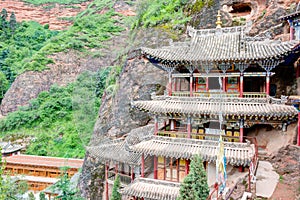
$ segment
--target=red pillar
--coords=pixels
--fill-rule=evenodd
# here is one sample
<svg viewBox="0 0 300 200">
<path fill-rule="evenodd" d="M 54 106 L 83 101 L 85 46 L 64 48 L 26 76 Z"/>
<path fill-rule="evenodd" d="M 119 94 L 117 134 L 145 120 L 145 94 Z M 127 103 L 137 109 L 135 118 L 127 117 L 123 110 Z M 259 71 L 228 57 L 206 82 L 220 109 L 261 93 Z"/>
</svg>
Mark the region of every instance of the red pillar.
<svg viewBox="0 0 300 200">
<path fill-rule="evenodd" d="M 223 83 L 223 92 L 226 92 L 226 77 L 223 77 L 223 81 L 222 79 Z"/>
<path fill-rule="evenodd" d="M 174 90 L 176 93 L 177 89 L 177 81 L 176 80 L 178 79 L 174 78 Z"/>
<path fill-rule="evenodd" d="M 244 121 L 240 120 L 240 131 L 239 142 L 243 143 L 241 142 L 243 142 L 244 128 L 243 122 Z M 241 165 L 239 168 L 239 172 L 243 172 L 243 168 Z"/>
<path fill-rule="evenodd" d="M 190 75 L 190 97 L 194 96 L 193 95 L 193 77 L 191 73 Z"/>
<path fill-rule="evenodd" d="M 134 167 L 132 165 L 131 170 L 131 182 L 133 182 L 135 177 L 134 174 Z"/>
<path fill-rule="evenodd" d="M 187 126 L 187 130 L 188 134 L 187 137 L 190 138 L 191 138 L 191 127 L 192 129 L 191 124 L 191 117 L 188 117 L 187 119 L 188 121 Z"/>
<path fill-rule="evenodd" d="M 145 153 L 142 153 L 141 160 L 141 176 L 143 179 L 145 174 L 144 173 L 145 167 L 144 154 Z"/>
<path fill-rule="evenodd" d="M 170 72 L 169 74 L 169 85 L 168 83 L 169 86 L 168 91 L 168 95 L 171 96 L 172 96 L 172 76 Z"/>
<path fill-rule="evenodd" d="M 154 179 L 157 179 L 158 163 L 157 158 L 158 157 L 154 156 Z"/>
<path fill-rule="evenodd" d="M 157 135 L 158 133 L 158 118 L 156 115 L 154 119 L 155 123 L 154 121 L 155 124 L 153 125 L 155 125 L 154 130 L 154 135 Z"/>
<path fill-rule="evenodd" d="M 243 95 L 244 86 L 243 77 L 244 77 L 242 72 L 240 75 L 240 96 L 242 99 Z"/>
<path fill-rule="evenodd" d="M 298 113 L 298 136 L 297 145 L 300 146 L 300 110 Z"/>
<path fill-rule="evenodd" d="M 115 167 L 115 175 L 119 174 L 118 173 L 118 164 L 116 164 Z"/>
<path fill-rule="evenodd" d="M 209 79 L 210 78 L 206 77 L 206 90 L 208 93 L 209 89 Z"/>
<path fill-rule="evenodd" d="M 106 200 L 109 200 L 108 189 L 108 173 L 109 167 L 107 163 L 106 162 L 105 169 L 105 178 L 106 182 L 105 183 L 105 194 Z"/>
<path fill-rule="evenodd" d="M 266 81 L 266 94 L 269 95 L 270 91 L 270 77 L 269 72 L 267 72 Z"/>
<path fill-rule="evenodd" d="M 189 165 L 190 161 L 188 160 L 186 160 L 185 165 L 185 174 L 188 175 L 189 171 Z"/>
</svg>

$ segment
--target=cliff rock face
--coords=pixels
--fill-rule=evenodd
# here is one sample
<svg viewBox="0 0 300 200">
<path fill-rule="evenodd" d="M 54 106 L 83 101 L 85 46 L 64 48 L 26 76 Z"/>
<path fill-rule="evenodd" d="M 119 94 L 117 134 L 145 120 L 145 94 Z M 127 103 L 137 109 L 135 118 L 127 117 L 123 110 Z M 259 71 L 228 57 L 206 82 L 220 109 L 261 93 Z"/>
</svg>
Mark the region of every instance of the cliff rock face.
<svg viewBox="0 0 300 200">
<path fill-rule="evenodd" d="M 151 118 L 149 115 L 131 108 L 131 100 L 150 100 L 151 93 L 162 94 L 168 79 L 167 77 L 167 73 L 155 67 L 151 63 L 139 57 L 140 53 L 136 50 L 130 53 L 121 73 L 118 83 L 118 90 L 115 95 L 106 93 L 102 96 L 102 103 L 99 112 L 98 120 L 95 125 L 93 137 L 90 142 L 91 146 L 97 145 L 103 137 L 107 137 L 116 138 L 128 133 L 133 129 L 146 125 L 150 122 Z M 85 160 L 79 186 L 81 192 L 87 199 L 98 200 L 102 199 L 104 170 L 103 166 L 87 154 Z M 170 36 L 162 31 L 153 29 L 153 30 L 147 32 L 143 31 L 138 32 L 134 40 L 131 45 L 135 46 L 133 49 L 138 46 L 155 46 L 153 47 L 168 45 Z"/>
<path fill-rule="evenodd" d="M 22 2 L 24 1 L 18 0 L 6 0 L 4 1 L 0 1 L 0 8 L 5 8 L 8 12 L 8 16 L 12 12 L 16 13 L 17 22 L 26 21 L 30 20 L 39 22 L 41 24 L 49 24 L 49 28 L 53 30 L 61 30 L 65 29 L 72 24 L 71 17 L 75 17 L 78 13 L 86 9 L 88 5 L 91 1 L 89 1 L 79 4 L 68 5 L 56 4 L 45 4 L 37 6 L 27 3 Z"/>
<path fill-rule="evenodd" d="M 29 100 L 36 98 L 41 91 L 49 90 L 52 84 L 56 84 L 62 86 L 75 81 L 77 76 L 84 71 L 88 70 L 93 71 L 97 71 L 99 66 L 98 65 L 101 61 L 101 59 L 91 58 L 83 58 L 78 55 L 77 52 L 72 51 L 68 53 L 59 53 L 52 56 L 56 63 L 51 65 L 49 65 L 49 69 L 41 72 L 33 71 L 29 71 L 24 73 L 17 77 L 10 88 L 7 92 L 1 104 L 1 113 L 5 115 L 10 112 L 17 110 L 18 107 L 28 105 Z"/>
</svg>

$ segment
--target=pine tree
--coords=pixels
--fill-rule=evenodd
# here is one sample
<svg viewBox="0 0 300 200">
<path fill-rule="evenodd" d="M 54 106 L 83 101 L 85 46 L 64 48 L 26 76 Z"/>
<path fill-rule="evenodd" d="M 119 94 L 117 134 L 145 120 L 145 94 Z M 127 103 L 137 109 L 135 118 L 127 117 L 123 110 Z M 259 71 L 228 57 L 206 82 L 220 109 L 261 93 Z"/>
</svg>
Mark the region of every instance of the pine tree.
<svg viewBox="0 0 300 200">
<path fill-rule="evenodd" d="M 31 191 L 28 196 L 28 200 L 35 200 L 35 197 L 33 193 Z"/>
<path fill-rule="evenodd" d="M 39 195 L 39 199 L 42 200 L 46 200 L 46 197 L 44 192 L 41 192 Z"/>
<path fill-rule="evenodd" d="M 111 198 L 111 200 L 121 200 L 121 195 L 118 190 L 119 190 L 120 186 L 120 179 L 118 175 L 117 175 L 115 180 L 114 182 Z"/>
<path fill-rule="evenodd" d="M 198 155 L 193 158 L 193 162 L 191 162 L 191 170 L 192 170 L 194 174 L 193 181 L 194 179 L 193 189 L 195 200 L 206 200 L 209 195 L 209 188 L 207 182 L 207 178 L 205 170 L 203 164 L 203 162 L 199 155 Z"/>
<path fill-rule="evenodd" d="M 184 179 L 182 183 L 181 182 L 180 192 L 180 196 L 176 199 L 179 200 L 194 200 L 194 194 L 195 193 L 191 192 L 193 188 L 192 189 L 193 182 L 194 184 L 193 180 L 192 173 L 189 173 Z"/>
<path fill-rule="evenodd" d="M 208 188 L 206 173 L 204 169 L 202 160 L 199 155 L 195 155 L 191 161 L 189 174 L 186 176 L 182 184 L 181 184 L 179 197 L 176 199 L 181 200 L 206 200 L 209 194 L 209 186 Z"/>
</svg>

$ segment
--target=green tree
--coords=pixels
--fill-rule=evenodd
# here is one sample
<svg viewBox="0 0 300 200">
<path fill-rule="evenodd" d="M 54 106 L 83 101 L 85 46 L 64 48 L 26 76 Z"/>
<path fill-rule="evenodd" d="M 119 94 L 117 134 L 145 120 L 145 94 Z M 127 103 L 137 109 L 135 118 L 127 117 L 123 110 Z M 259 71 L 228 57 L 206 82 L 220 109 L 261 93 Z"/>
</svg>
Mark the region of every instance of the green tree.
<svg viewBox="0 0 300 200">
<path fill-rule="evenodd" d="M 44 192 L 40 192 L 39 197 L 40 200 L 47 200 Z"/>
<path fill-rule="evenodd" d="M 180 194 L 177 200 L 206 200 L 209 195 L 209 188 L 207 182 L 207 178 L 206 173 L 203 166 L 203 162 L 199 155 L 195 155 L 191 161 L 189 174 L 185 178 L 182 184 L 181 183 Z"/>
<path fill-rule="evenodd" d="M 120 179 L 118 175 L 117 175 L 115 180 L 114 182 L 111 198 L 109 199 L 114 200 L 121 200 L 121 195 L 118 190 L 119 190 L 120 186 Z"/>
<path fill-rule="evenodd" d="M 63 167 L 62 169 L 62 173 L 60 178 L 59 181 L 54 184 L 54 187 L 52 187 L 53 191 L 58 191 L 59 193 L 59 195 L 55 197 L 55 199 L 64 200 L 83 200 L 78 193 L 78 191 L 76 187 L 71 183 L 67 173 L 68 167 Z"/>
<path fill-rule="evenodd" d="M 24 194 L 28 189 L 28 186 L 26 182 L 22 181 L 17 181 L 10 178 L 10 176 L 4 174 L 5 164 L 6 163 L 2 161 L 2 155 L 0 152 L 0 200 L 16 200 L 20 199 L 20 195 Z M 1 149 L 0 147 L 0 151 L 1 153 Z"/>
<path fill-rule="evenodd" d="M 28 200 L 35 200 L 35 197 L 33 193 L 31 191 L 28 196 Z"/>
<path fill-rule="evenodd" d="M 2 99 L 3 99 L 4 95 L 7 90 L 9 86 L 9 82 L 6 78 L 5 74 L 1 71 L 0 72 L 0 103 Z"/>
</svg>

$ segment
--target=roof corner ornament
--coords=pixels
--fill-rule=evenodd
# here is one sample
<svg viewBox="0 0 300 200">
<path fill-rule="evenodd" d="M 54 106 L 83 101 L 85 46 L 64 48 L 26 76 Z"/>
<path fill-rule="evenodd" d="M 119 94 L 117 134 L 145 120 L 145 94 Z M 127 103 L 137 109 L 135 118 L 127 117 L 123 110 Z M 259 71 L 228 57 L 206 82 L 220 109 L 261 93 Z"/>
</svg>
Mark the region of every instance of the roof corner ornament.
<svg viewBox="0 0 300 200">
<path fill-rule="evenodd" d="M 240 73 L 242 73 L 248 68 L 250 64 L 246 62 L 237 62 L 239 63 L 234 63 L 235 66 L 239 69 Z"/>
<path fill-rule="evenodd" d="M 222 28 L 221 24 L 222 26 L 221 15 L 220 10 L 218 10 L 218 12 L 216 24 L 217 25 L 216 28 Z"/>
<path fill-rule="evenodd" d="M 269 72 L 266 74 L 270 74 L 268 73 L 271 72 L 271 70 L 277 66 L 280 62 L 280 61 L 273 59 L 264 59 L 266 60 L 262 60 L 258 61 L 258 64 L 267 72 Z"/>
</svg>

